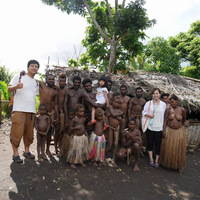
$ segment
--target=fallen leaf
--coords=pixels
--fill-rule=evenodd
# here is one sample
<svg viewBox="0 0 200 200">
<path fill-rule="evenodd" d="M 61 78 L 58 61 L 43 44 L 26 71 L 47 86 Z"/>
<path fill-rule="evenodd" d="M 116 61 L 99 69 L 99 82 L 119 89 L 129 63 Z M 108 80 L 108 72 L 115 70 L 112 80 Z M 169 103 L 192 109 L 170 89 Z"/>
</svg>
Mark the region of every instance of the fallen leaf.
<svg viewBox="0 0 200 200">
<path fill-rule="evenodd" d="M 60 191 L 60 188 L 57 188 L 57 191 Z"/>
</svg>

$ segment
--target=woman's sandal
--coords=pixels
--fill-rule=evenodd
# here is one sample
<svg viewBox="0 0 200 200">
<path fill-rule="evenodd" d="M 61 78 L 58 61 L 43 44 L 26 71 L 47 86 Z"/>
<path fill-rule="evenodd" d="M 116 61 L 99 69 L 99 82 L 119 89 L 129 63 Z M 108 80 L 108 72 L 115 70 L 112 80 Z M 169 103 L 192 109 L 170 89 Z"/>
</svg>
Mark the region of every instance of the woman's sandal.
<svg viewBox="0 0 200 200">
<path fill-rule="evenodd" d="M 155 166 L 153 161 L 150 161 L 149 164 L 149 166 L 154 167 Z"/>
<path fill-rule="evenodd" d="M 156 161 L 154 165 L 156 168 L 159 168 L 159 165 Z"/>
</svg>

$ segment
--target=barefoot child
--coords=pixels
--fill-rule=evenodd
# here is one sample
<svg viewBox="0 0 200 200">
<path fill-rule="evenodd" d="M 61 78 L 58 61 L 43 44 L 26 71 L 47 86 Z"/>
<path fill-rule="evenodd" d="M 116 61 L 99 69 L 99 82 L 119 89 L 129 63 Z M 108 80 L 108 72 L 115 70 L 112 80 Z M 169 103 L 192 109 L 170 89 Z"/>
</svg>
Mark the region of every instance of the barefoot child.
<svg viewBox="0 0 200 200">
<path fill-rule="evenodd" d="M 71 130 L 73 131 L 71 141 L 69 147 L 67 159 L 67 162 L 69 162 L 72 168 L 76 168 L 75 164 L 80 164 L 84 167 L 86 166 L 83 162 L 87 160 L 88 160 L 88 140 L 87 133 L 85 129 L 85 118 L 83 117 L 84 115 L 84 106 L 81 104 L 77 104 L 75 109 L 76 115 L 76 116 L 72 121 L 72 123 L 70 129 Z"/>
<path fill-rule="evenodd" d="M 93 165 L 96 166 L 100 165 L 98 166 L 106 166 L 104 159 L 105 159 L 105 149 L 106 141 L 103 132 L 104 126 L 103 115 L 104 117 L 104 112 L 101 108 L 97 108 L 95 112 L 96 119 L 97 119 L 95 124 L 94 125 L 94 130 L 91 135 L 90 139 L 89 152 L 89 158 L 93 161 Z M 97 163 L 98 161 L 98 164 Z"/>
<path fill-rule="evenodd" d="M 45 160 L 47 160 L 47 158 L 44 152 L 45 150 L 45 143 L 48 131 L 49 131 L 51 122 L 51 119 L 49 115 L 47 115 L 47 108 L 45 104 L 41 104 L 40 103 L 38 113 L 39 111 L 39 116 L 36 117 L 35 122 L 35 128 L 37 131 L 37 147 L 38 157 L 38 161 L 41 161 L 41 157 L 42 158 Z M 40 153 L 41 151 L 41 155 Z"/>
<path fill-rule="evenodd" d="M 65 133 L 62 140 L 61 151 L 61 155 L 65 158 L 67 158 L 68 150 L 71 138 L 72 130 L 70 130 L 70 128 L 72 125 L 72 120 L 74 119 L 75 115 L 75 110 L 72 108 L 71 107 L 68 111 L 68 118 L 66 120 L 65 126 L 66 125 L 65 129 Z"/>
<path fill-rule="evenodd" d="M 134 128 L 136 127 L 136 122 L 134 118 L 130 118 L 128 122 L 128 129 L 125 129 L 122 133 L 121 138 L 122 136 L 122 147 L 118 152 L 118 157 L 124 159 L 122 158 L 127 158 L 127 163 L 129 166 L 130 160 L 130 155 L 134 155 L 135 157 L 135 163 L 133 169 L 133 171 L 140 171 L 139 167 L 138 166 L 140 152 L 140 148 L 142 144 L 141 133 L 138 129 Z"/>
<path fill-rule="evenodd" d="M 119 125 L 122 118 L 123 113 L 124 112 L 117 108 L 119 108 L 120 99 L 119 96 L 115 96 L 112 101 L 112 105 L 109 106 L 107 111 L 108 123 L 109 130 L 108 135 L 108 144 L 106 147 L 106 152 L 105 150 L 106 155 L 111 148 L 114 142 L 113 154 L 113 158 L 108 165 L 116 168 L 117 166 L 115 162 L 115 158 L 117 150 L 118 145 L 119 133 Z"/>
<path fill-rule="evenodd" d="M 101 76 L 99 80 L 99 87 L 97 88 L 96 101 L 95 103 L 101 105 L 106 103 L 108 108 L 109 105 L 109 102 L 107 94 L 108 93 L 107 86 L 107 78 L 105 76 Z M 92 107 L 92 111 L 91 122 L 92 124 L 96 122 L 95 117 L 95 109 L 96 108 Z M 105 121 L 105 116 L 103 116 L 104 124 L 104 131 L 107 127 L 106 120 Z"/>
</svg>

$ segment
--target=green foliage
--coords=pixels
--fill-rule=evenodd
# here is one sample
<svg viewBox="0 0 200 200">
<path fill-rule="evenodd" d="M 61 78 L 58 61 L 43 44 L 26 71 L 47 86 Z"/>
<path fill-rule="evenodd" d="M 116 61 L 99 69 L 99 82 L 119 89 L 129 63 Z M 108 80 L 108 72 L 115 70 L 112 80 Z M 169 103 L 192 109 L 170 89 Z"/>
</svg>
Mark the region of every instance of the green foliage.
<svg viewBox="0 0 200 200">
<path fill-rule="evenodd" d="M 167 40 L 161 37 L 158 37 L 154 38 L 149 42 L 145 51 L 145 53 L 148 58 L 147 62 L 148 64 L 146 68 L 147 71 L 152 71 L 165 73 L 174 74 L 178 74 L 180 70 L 180 55 L 178 54 L 177 53 L 175 48 L 171 47 Z"/>
<path fill-rule="evenodd" d="M 8 69 L 4 66 L 0 66 L 0 81 L 5 81 L 6 84 L 9 84 L 11 80 L 14 75 L 14 72 L 10 72 L 9 69 Z"/>
<path fill-rule="evenodd" d="M 189 66 L 182 68 L 180 72 L 180 76 L 181 75 L 188 77 L 199 79 L 200 79 L 200 73 L 198 73 L 198 68 L 195 66 Z"/>
<path fill-rule="evenodd" d="M 199 70 L 200 72 L 200 20 L 197 21 L 191 24 L 191 28 L 185 33 L 182 32 L 177 35 L 177 36 L 169 38 L 169 42 L 172 47 L 176 48 L 177 52 L 180 54 L 182 61 L 188 61 L 190 62 L 192 66 L 196 66 L 196 73 L 200 73 Z"/>
<path fill-rule="evenodd" d="M 1 100 L 5 100 L 9 101 L 10 95 L 10 93 L 8 93 L 8 85 L 4 82 L 6 81 L 0 81 L 0 86 L 1 96 Z M 9 105 L 9 103 L 7 103 L 3 102 L 2 105 L 2 116 L 5 117 L 10 117 L 11 113 Z"/>
<path fill-rule="evenodd" d="M 147 65 L 146 61 L 147 59 L 146 55 L 144 53 L 140 53 L 142 54 L 139 54 L 135 57 L 131 58 L 130 61 L 129 67 L 134 70 L 145 70 Z"/>
<path fill-rule="evenodd" d="M 143 0 L 130 1 L 130 3 L 125 7 L 119 4 L 118 3 L 117 10 L 109 5 L 107 5 L 105 1 L 98 2 L 94 2 L 91 0 L 67 0 L 63 1 L 59 0 L 41 0 L 45 3 L 49 5 L 55 5 L 59 9 L 68 13 L 68 14 L 72 12 L 79 15 L 83 16 L 87 16 L 87 21 L 89 25 L 86 29 L 86 36 L 82 43 L 87 51 L 87 60 L 90 66 L 94 66 L 98 67 L 100 71 L 107 71 L 109 68 L 109 72 L 114 73 L 112 72 L 119 69 L 124 70 L 127 64 L 127 60 L 129 60 L 130 55 L 135 56 L 143 51 L 143 45 L 141 41 L 146 37 L 144 31 L 148 28 L 153 26 L 156 22 L 155 20 L 149 20 L 144 7 L 145 1 Z M 111 48 L 113 51 L 112 53 Z"/>
<path fill-rule="evenodd" d="M 38 94 L 36 97 L 36 113 L 38 111 L 40 103 L 40 98 Z"/>
<path fill-rule="evenodd" d="M 73 67 L 78 67 L 79 65 L 78 61 L 76 61 L 76 60 L 72 58 L 72 60 L 71 58 L 68 62 L 69 67 L 75 68 Z"/>
</svg>

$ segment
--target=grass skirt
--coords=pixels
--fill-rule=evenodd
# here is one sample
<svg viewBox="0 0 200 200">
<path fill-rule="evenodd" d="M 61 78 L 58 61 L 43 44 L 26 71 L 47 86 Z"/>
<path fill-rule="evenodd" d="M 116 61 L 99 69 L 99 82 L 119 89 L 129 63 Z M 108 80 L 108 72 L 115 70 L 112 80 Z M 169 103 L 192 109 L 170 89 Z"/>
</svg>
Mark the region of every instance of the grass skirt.
<svg viewBox="0 0 200 200">
<path fill-rule="evenodd" d="M 182 127 L 178 129 L 175 129 L 169 128 L 167 125 L 166 130 L 166 134 L 165 139 L 162 139 L 161 149 L 160 160 L 160 164 L 164 166 L 165 167 L 173 169 L 184 169 L 184 168 L 186 165 L 186 158 L 185 156 L 187 139 L 185 131 L 185 129 L 182 125 Z"/>
<path fill-rule="evenodd" d="M 100 136 L 97 136 L 93 131 L 90 138 L 89 151 L 89 155 L 90 155 L 89 157 L 91 160 L 103 162 L 105 158 L 105 149 L 106 141 L 104 135 Z"/>
<path fill-rule="evenodd" d="M 71 139 L 68 151 L 67 162 L 77 164 L 81 164 L 85 161 L 88 160 L 88 139 L 86 135 L 85 134 L 81 136 L 72 136 Z"/>
<path fill-rule="evenodd" d="M 61 145 L 61 155 L 65 158 L 67 158 L 69 147 L 71 139 L 71 135 L 65 134 L 64 134 Z"/>
</svg>

